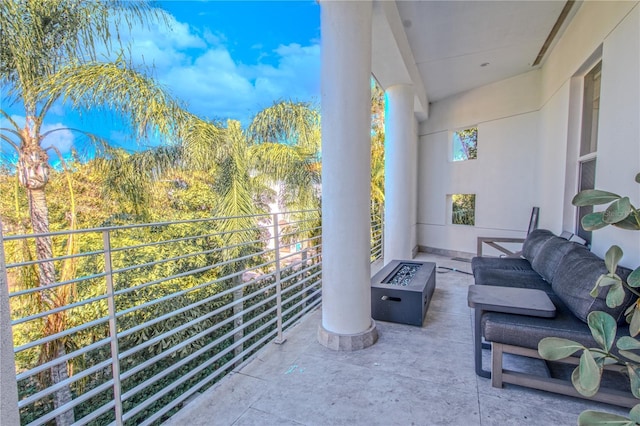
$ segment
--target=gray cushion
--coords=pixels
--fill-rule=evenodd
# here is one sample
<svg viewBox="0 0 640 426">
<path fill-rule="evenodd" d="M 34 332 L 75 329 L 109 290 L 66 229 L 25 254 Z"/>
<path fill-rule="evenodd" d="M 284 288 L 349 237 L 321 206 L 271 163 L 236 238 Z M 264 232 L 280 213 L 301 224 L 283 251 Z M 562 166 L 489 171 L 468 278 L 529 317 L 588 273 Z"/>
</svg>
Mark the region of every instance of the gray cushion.
<svg viewBox="0 0 640 426">
<path fill-rule="evenodd" d="M 556 307 L 556 316 L 552 318 L 545 318 L 522 315 L 488 312 L 484 313 L 481 319 L 483 334 L 486 340 L 511 345 L 536 349 L 540 340 L 546 337 L 555 337 L 564 338 L 576 341 L 588 347 L 598 347 L 593 338 L 588 325 L 577 319 L 573 313 L 555 295 L 548 295 Z M 628 326 L 622 325 L 618 327 L 617 336 L 628 335 L 629 331 Z"/>
<path fill-rule="evenodd" d="M 473 257 L 471 263 L 473 271 L 480 269 L 504 269 L 521 270 L 532 271 L 532 267 L 528 260 L 520 258 L 508 258 L 486 257 Z"/>
<path fill-rule="evenodd" d="M 544 242 L 554 236 L 554 235 L 551 231 L 543 229 L 536 229 L 531 232 L 526 238 L 523 245 L 523 257 L 533 264 L 534 259 L 541 249 Z"/>
<path fill-rule="evenodd" d="M 527 271 L 506 269 L 485 269 L 482 268 L 474 270 L 475 285 L 486 285 L 508 287 L 536 289 L 542 290 L 546 292 L 552 292 L 551 286 L 541 278 L 539 274 L 532 270 Z"/>
<path fill-rule="evenodd" d="M 623 304 L 616 308 L 609 308 L 606 304 L 606 297 L 607 289 L 600 288 L 598 296 L 594 298 L 589 294 L 599 277 L 607 272 L 604 261 L 589 251 L 577 248 L 568 252 L 561 261 L 552 283 L 552 288 L 555 293 L 576 317 L 586 323 L 588 314 L 593 311 L 603 311 L 612 315 L 619 324 L 625 323 L 624 312 L 634 299 L 632 293 L 625 290 L 626 294 Z M 624 280 L 629 275 L 630 269 L 619 267 L 616 273 Z"/>
<path fill-rule="evenodd" d="M 552 237 L 543 242 L 539 251 L 535 257 L 531 265 L 533 269 L 537 272 L 549 283 L 553 282 L 554 277 L 563 258 L 570 250 L 577 249 L 587 250 L 587 248 L 559 237 L 553 236 Z"/>
</svg>

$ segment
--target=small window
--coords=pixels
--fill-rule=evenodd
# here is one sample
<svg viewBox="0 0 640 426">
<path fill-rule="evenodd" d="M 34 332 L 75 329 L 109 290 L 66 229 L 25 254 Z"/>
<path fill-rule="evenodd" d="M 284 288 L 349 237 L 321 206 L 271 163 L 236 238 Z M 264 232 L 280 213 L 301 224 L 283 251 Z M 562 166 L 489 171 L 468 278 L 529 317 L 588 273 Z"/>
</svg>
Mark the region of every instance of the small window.
<svg viewBox="0 0 640 426">
<path fill-rule="evenodd" d="M 463 161 L 477 159 L 477 137 L 478 131 L 477 127 L 473 127 L 453 132 L 453 161 Z"/>
<path fill-rule="evenodd" d="M 476 194 L 451 194 L 452 218 L 452 224 L 475 226 L 475 202 Z"/>
<path fill-rule="evenodd" d="M 596 66 L 587 73 L 584 78 L 583 109 L 580 156 L 584 156 L 597 151 L 597 145 L 599 113 L 601 77 L 602 64 L 600 61 Z"/>
</svg>

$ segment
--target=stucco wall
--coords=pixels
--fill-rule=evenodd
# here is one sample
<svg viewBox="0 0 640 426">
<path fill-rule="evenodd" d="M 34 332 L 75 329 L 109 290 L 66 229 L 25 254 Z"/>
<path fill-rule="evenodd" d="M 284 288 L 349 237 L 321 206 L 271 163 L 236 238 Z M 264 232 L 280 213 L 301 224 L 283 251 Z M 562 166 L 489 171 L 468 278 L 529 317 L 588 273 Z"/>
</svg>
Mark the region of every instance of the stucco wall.
<svg viewBox="0 0 640 426">
<path fill-rule="evenodd" d="M 640 204 L 640 185 L 633 183 L 633 177 L 640 169 L 640 7 L 637 2 L 584 2 L 541 69 L 476 89 L 432 104 L 429 119 L 421 124 L 419 132 L 418 208 L 417 225 L 418 245 L 460 251 L 475 252 L 476 236 L 524 236 L 532 206 L 540 206 L 540 225 L 557 233 L 574 225 L 575 209 L 569 202 L 576 189 L 577 157 L 575 144 L 580 123 L 579 104 L 580 78 L 585 66 L 602 53 L 603 64 L 596 187 L 633 196 L 631 201 Z M 602 255 L 613 242 L 622 246 L 626 254 L 622 264 L 637 266 L 640 255 L 640 234 L 605 228 L 593 233 L 593 251 Z M 473 125 L 478 125 L 478 159 L 462 163 L 448 162 L 450 131 Z M 476 227 L 451 225 L 447 213 L 447 194 L 476 193 Z"/>
</svg>

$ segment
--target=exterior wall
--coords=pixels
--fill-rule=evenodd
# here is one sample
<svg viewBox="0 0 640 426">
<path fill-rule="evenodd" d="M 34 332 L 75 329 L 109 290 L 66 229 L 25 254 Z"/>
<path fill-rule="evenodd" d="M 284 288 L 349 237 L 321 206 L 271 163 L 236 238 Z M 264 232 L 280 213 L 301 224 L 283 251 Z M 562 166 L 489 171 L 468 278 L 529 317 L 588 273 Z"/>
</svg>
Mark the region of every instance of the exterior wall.
<svg viewBox="0 0 640 426">
<path fill-rule="evenodd" d="M 603 63 L 596 178 L 596 187 L 632 197 L 634 205 L 640 204 L 640 186 L 632 181 L 640 166 L 640 7 L 637 2 L 584 2 L 541 69 L 492 84 L 431 104 L 431 118 L 421 125 L 419 133 L 418 208 L 418 245 L 474 253 L 476 236 L 525 236 L 531 206 L 540 206 L 540 226 L 558 233 L 575 225 L 575 208 L 569 203 L 577 188 L 577 141 L 580 127 L 581 79 L 586 64 L 594 62 L 601 52 Z M 626 252 L 622 265 L 637 267 L 640 257 L 640 234 L 606 227 L 593 233 L 593 251 L 602 256 L 611 244 L 616 243 Z M 478 159 L 461 163 L 448 162 L 449 131 L 478 124 Z M 446 195 L 452 193 L 476 193 L 476 227 L 451 225 L 447 214 Z"/>
<path fill-rule="evenodd" d="M 640 206 L 640 185 L 634 182 L 634 177 L 640 170 L 640 4 L 606 38 L 603 45 L 603 73 L 597 161 L 596 168 L 596 187 L 623 195 L 628 195 L 635 206 Z M 593 251 L 602 256 L 611 244 L 618 244 L 623 250 L 625 255 L 621 263 L 626 266 L 635 267 L 640 266 L 640 231 L 633 232 L 607 227 L 593 233 Z"/>
<path fill-rule="evenodd" d="M 421 125 L 418 152 L 418 242 L 420 246 L 475 253 L 477 236 L 494 236 L 523 237 L 527 228 L 532 206 L 532 195 L 534 188 L 536 145 L 538 138 L 539 72 L 534 71 L 431 104 L 431 118 Z M 460 162 L 451 162 L 451 130 L 478 126 L 478 159 Z M 446 196 L 458 193 L 476 193 L 476 226 L 452 225 Z"/>
</svg>

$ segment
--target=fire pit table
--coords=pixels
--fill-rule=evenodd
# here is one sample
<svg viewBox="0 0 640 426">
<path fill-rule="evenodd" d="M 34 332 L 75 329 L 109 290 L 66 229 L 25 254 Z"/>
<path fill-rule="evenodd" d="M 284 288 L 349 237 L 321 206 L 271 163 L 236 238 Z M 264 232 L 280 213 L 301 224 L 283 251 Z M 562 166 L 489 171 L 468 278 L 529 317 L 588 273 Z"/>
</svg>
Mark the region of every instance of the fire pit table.
<svg viewBox="0 0 640 426">
<path fill-rule="evenodd" d="M 435 270 L 436 264 L 432 262 L 393 260 L 371 278 L 371 298 L 372 318 L 377 320 L 401 323 L 412 325 L 422 326 L 426 312 L 435 288 Z"/>
</svg>

